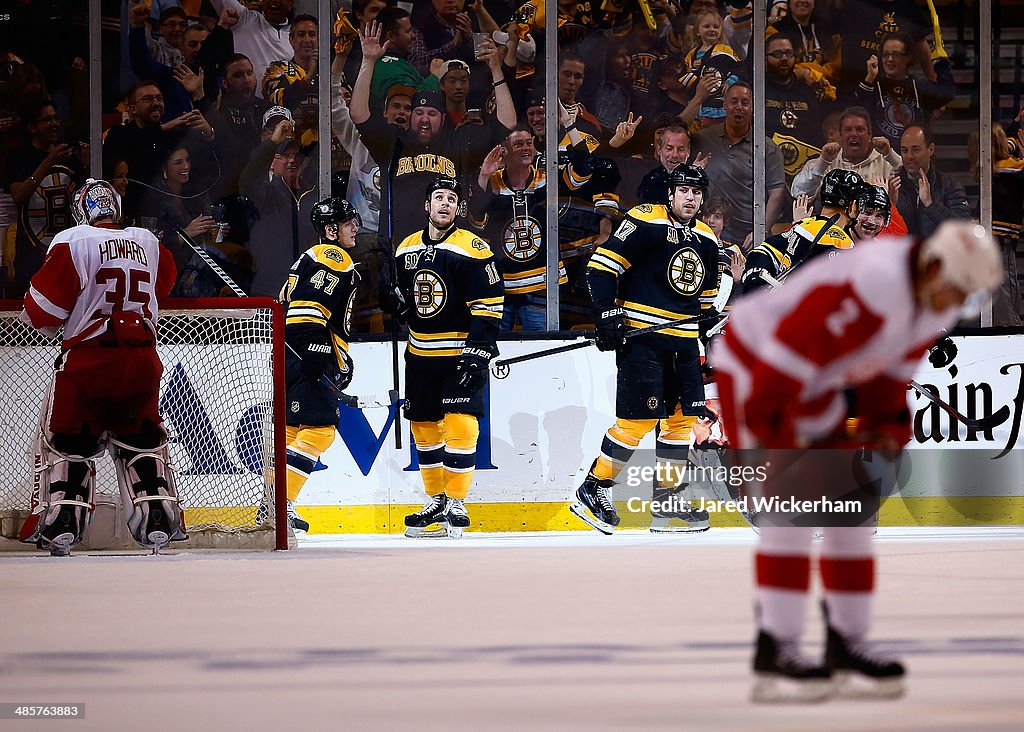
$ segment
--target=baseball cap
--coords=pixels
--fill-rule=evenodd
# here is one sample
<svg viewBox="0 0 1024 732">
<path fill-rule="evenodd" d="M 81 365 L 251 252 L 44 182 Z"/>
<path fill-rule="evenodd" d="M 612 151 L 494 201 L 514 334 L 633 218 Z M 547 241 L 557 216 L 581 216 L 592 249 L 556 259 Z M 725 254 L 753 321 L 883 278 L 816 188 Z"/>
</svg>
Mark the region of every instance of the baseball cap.
<svg viewBox="0 0 1024 732">
<path fill-rule="evenodd" d="M 439 79 L 443 79 L 446 74 L 454 70 L 464 70 L 470 75 L 470 66 L 465 62 L 458 59 L 446 60 L 442 65 Z"/>
<path fill-rule="evenodd" d="M 414 87 L 403 84 L 395 84 L 389 87 L 385 95 L 385 107 L 392 96 L 401 95 L 409 96 L 411 99 L 416 97 L 417 91 Z"/>
<path fill-rule="evenodd" d="M 272 106 L 264 113 L 263 120 L 263 127 L 267 127 L 270 122 L 275 118 L 281 118 L 294 123 L 294 118 L 291 112 L 288 108 L 281 106 Z"/>
<path fill-rule="evenodd" d="M 412 101 L 412 108 L 415 109 L 419 107 L 431 107 L 443 113 L 447 110 L 440 94 L 432 91 L 422 91 L 415 95 Z"/>
<path fill-rule="evenodd" d="M 525 108 L 528 109 L 534 107 L 545 105 L 545 101 L 544 90 L 532 90 L 527 94 Z"/>
<path fill-rule="evenodd" d="M 656 82 L 667 73 L 672 73 L 681 72 L 683 66 L 683 62 L 678 57 L 669 55 L 661 57 L 653 63 L 650 69 L 648 77 L 651 82 Z"/>
</svg>

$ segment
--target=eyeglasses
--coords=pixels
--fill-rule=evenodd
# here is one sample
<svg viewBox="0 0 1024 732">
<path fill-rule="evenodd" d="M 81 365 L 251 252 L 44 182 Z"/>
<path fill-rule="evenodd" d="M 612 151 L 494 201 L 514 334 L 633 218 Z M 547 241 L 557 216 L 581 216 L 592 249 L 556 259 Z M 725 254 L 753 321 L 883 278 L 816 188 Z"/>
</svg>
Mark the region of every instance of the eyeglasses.
<svg viewBox="0 0 1024 732">
<path fill-rule="evenodd" d="M 909 54 L 902 52 L 882 52 L 881 55 L 883 59 L 896 59 Z"/>
<path fill-rule="evenodd" d="M 157 95 L 146 95 L 138 98 L 137 102 L 151 103 L 158 102 L 164 102 L 164 97 L 158 93 Z"/>
<path fill-rule="evenodd" d="M 793 58 L 795 57 L 795 52 L 791 50 L 786 51 L 781 50 L 768 53 L 766 55 L 774 59 Z"/>
</svg>

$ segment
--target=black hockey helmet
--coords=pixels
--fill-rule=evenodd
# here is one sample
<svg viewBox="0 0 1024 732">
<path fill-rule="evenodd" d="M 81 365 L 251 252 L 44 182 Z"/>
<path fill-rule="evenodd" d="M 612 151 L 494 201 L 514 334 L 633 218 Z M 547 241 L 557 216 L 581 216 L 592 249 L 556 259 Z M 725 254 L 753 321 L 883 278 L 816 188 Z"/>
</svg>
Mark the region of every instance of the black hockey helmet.
<svg viewBox="0 0 1024 732">
<path fill-rule="evenodd" d="M 890 222 L 892 206 L 889 195 L 884 187 L 866 184 L 857 197 L 858 211 L 863 211 L 869 208 L 875 208 L 883 210 L 886 226 Z"/>
<path fill-rule="evenodd" d="M 429 200 L 434 192 L 438 190 L 449 190 L 454 192 L 461 202 L 463 200 L 463 196 L 460 183 L 455 178 L 446 176 L 440 176 L 431 181 L 426 190 L 426 199 Z"/>
<path fill-rule="evenodd" d="M 862 190 L 866 185 L 860 175 L 853 171 L 832 168 L 822 179 L 820 196 L 823 204 L 835 206 L 845 209 L 857 199 Z"/>
<path fill-rule="evenodd" d="M 326 227 L 331 224 L 340 224 L 358 218 L 358 213 L 353 205 L 344 198 L 337 196 L 330 196 L 320 201 L 313 206 L 311 213 L 311 222 L 319 237 L 326 238 Z"/>
<path fill-rule="evenodd" d="M 709 180 L 707 175 L 703 168 L 685 163 L 682 163 L 669 173 L 667 181 L 670 194 L 677 187 L 681 186 L 698 187 L 706 197 L 709 186 Z"/>
</svg>

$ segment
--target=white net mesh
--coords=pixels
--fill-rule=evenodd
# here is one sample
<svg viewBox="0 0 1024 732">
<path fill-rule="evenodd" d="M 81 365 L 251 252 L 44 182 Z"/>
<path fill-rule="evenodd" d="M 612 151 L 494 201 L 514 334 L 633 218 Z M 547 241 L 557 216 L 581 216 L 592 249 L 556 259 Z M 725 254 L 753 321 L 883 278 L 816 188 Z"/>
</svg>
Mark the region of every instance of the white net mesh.
<svg viewBox="0 0 1024 732">
<path fill-rule="evenodd" d="M 274 434 L 273 311 L 268 308 L 161 310 L 159 320 L 158 352 L 164 367 L 160 397 L 160 411 L 169 435 L 171 458 L 184 508 L 191 546 L 244 546 L 274 548 Z M 18 320 L 18 311 L 4 310 L 0 312 L 0 377 L 5 387 L 0 395 L 0 444 L 4 453 L 0 465 L 0 536 L 14 538 L 31 507 L 33 439 L 59 351 L 59 338 L 48 338 Z M 102 458 L 97 464 L 97 493 L 118 494 L 116 477 L 110 458 Z"/>
</svg>

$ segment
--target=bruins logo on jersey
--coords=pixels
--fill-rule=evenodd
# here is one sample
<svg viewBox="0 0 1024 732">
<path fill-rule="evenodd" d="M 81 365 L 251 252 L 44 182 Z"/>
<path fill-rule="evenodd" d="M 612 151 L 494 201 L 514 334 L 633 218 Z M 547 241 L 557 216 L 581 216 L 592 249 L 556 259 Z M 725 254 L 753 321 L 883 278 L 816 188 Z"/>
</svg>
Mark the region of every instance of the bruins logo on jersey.
<svg viewBox="0 0 1024 732">
<path fill-rule="evenodd" d="M 416 273 L 413 283 L 414 306 L 421 317 L 428 318 L 437 314 L 444 306 L 446 299 L 446 289 L 443 281 L 438 274 L 430 270 L 422 270 Z"/>
<path fill-rule="evenodd" d="M 686 296 L 691 296 L 699 292 L 705 275 L 704 265 L 699 255 L 694 249 L 684 248 L 675 253 L 668 263 L 668 279 L 673 289 Z"/>
<path fill-rule="evenodd" d="M 528 217 L 512 220 L 503 233 L 502 244 L 505 255 L 511 260 L 517 262 L 526 262 L 534 258 L 540 251 L 542 239 L 542 234 L 539 224 L 533 219 Z"/>
</svg>

